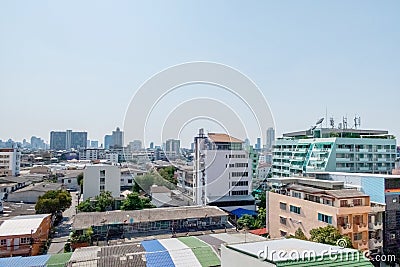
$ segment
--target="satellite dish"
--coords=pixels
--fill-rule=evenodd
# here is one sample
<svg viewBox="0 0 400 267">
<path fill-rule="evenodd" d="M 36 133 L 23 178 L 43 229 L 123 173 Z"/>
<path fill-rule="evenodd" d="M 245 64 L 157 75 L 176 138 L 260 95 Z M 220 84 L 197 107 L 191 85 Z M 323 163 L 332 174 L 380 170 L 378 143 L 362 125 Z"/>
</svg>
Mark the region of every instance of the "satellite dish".
<svg viewBox="0 0 400 267">
<path fill-rule="evenodd" d="M 312 125 L 311 130 L 315 130 L 317 127 L 318 126 L 313 126 Z"/>
<path fill-rule="evenodd" d="M 321 124 L 324 120 L 324 118 L 319 119 L 316 123 L 316 125 L 317 125 Z"/>
</svg>

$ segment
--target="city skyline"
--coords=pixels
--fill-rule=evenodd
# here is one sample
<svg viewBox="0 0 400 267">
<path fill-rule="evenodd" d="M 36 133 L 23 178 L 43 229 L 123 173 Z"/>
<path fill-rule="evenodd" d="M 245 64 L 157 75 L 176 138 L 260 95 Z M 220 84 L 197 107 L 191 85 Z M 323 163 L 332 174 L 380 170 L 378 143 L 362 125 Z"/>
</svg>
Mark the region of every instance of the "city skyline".
<svg viewBox="0 0 400 267">
<path fill-rule="evenodd" d="M 157 5 L 142 2 L 112 4 L 105 2 L 81 2 L 79 10 L 65 3 L 39 2 L 20 4 L 13 2 L 0 3 L 0 25 L 8 25 L 0 28 L 3 41 L 0 45 L 0 90 L 4 101 L 0 107 L 2 114 L 12 112 L 14 116 L 4 116 L 0 139 L 28 140 L 31 135 L 40 137 L 49 142 L 49 131 L 61 129 L 83 130 L 89 133 L 89 139 L 103 140 L 105 134 L 118 126 L 123 129 L 124 116 L 130 100 L 141 84 L 154 74 L 170 66 L 190 61 L 205 60 L 229 65 L 243 72 L 258 85 L 268 101 L 275 119 L 276 136 L 281 136 L 283 132 L 306 128 L 328 112 L 328 118 L 334 116 L 337 122 L 347 115 L 350 121 L 355 115 L 362 117 L 362 129 L 386 129 L 395 136 L 400 137 L 400 125 L 393 123 L 397 103 L 400 65 L 399 2 L 390 0 L 383 4 L 370 1 L 355 1 L 338 4 L 307 1 L 296 3 L 267 2 L 248 4 L 226 2 L 194 3 L 177 2 L 173 5 L 161 2 Z M 251 19 L 241 20 L 243 13 L 252 14 Z M 164 106 L 170 108 L 176 103 L 169 99 Z M 203 21 L 203 14 L 207 14 L 207 21 Z M 31 133 L 26 137 L 26 128 Z"/>
</svg>

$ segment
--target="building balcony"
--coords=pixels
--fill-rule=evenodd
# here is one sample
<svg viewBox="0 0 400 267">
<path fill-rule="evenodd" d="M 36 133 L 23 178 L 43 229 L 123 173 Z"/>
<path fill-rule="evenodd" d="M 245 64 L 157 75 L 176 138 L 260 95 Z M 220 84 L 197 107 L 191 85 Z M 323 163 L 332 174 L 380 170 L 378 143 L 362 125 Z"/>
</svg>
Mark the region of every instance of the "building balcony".
<svg viewBox="0 0 400 267">
<path fill-rule="evenodd" d="M 391 171 L 391 168 L 385 167 L 378 167 L 377 170 L 380 171 Z"/>
<path fill-rule="evenodd" d="M 359 167 L 359 171 L 372 171 L 372 168 L 368 167 Z"/>
<path fill-rule="evenodd" d="M 368 150 L 370 149 L 364 149 L 366 148 L 362 149 L 359 149 L 358 152 L 365 153 L 371 152 Z"/>
<path fill-rule="evenodd" d="M 351 224 L 347 224 L 343 226 L 339 226 L 338 229 L 339 227 L 339 231 L 341 235 L 345 235 L 353 232 L 353 230 Z"/>
<path fill-rule="evenodd" d="M 349 153 L 351 150 L 347 148 L 337 148 L 336 151 L 338 153 Z"/>
<path fill-rule="evenodd" d="M 353 242 L 353 246 L 357 249 L 362 251 L 370 249 L 369 248 L 369 242 L 366 241 L 368 240 L 358 240 L 360 241 L 355 241 Z"/>
<path fill-rule="evenodd" d="M 364 223 L 359 223 L 361 224 L 355 224 L 353 228 L 354 228 L 354 232 L 359 232 L 368 231 L 368 226 L 369 228 L 368 224 Z"/>
<path fill-rule="evenodd" d="M 367 225 L 369 226 L 369 230 L 382 230 L 383 228 L 383 224 L 382 222 L 378 222 L 372 223 L 371 222 Z"/>
<path fill-rule="evenodd" d="M 350 172 L 351 171 L 351 167 L 336 167 L 336 171 L 341 172 Z"/>
<path fill-rule="evenodd" d="M 352 159 L 348 158 L 336 158 L 336 161 L 339 162 L 348 162 Z"/>
<path fill-rule="evenodd" d="M 383 245 L 383 241 L 381 239 L 377 239 L 373 238 L 374 239 L 370 239 L 369 242 L 369 248 L 370 250 L 373 249 L 381 248 Z"/>
</svg>

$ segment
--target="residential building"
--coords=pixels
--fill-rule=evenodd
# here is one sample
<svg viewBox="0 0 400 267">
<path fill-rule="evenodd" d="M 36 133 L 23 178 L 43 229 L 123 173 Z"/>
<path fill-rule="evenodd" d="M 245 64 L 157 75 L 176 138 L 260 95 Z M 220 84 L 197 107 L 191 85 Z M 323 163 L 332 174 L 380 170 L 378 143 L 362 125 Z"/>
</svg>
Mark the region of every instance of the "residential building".
<svg viewBox="0 0 400 267">
<path fill-rule="evenodd" d="M 98 148 L 99 146 L 99 142 L 96 140 L 91 140 L 90 147 L 93 148 Z"/>
<path fill-rule="evenodd" d="M 88 149 L 83 149 L 79 150 L 79 159 L 82 160 L 89 160 L 93 161 L 94 160 L 105 159 L 105 153 L 104 149 L 94 148 L 86 148 Z"/>
<path fill-rule="evenodd" d="M 371 213 L 372 220 L 371 222 L 375 225 L 370 224 L 370 235 L 374 242 L 377 250 L 371 251 L 378 254 L 382 246 L 386 255 L 397 251 L 400 246 L 400 219 L 399 215 L 400 205 L 400 175 L 369 174 L 363 173 L 356 173 L 326 172 L 324 173 L 314 173 L 308 174 L 320 180 L 330 180 L 343 182 L 346 186 L 350 186 L 358 188 L 363 192 L 371 197 L 371 202 L 377 203 L 373 208 L 374 213 Z M 377 229 L 379 233 L 375 233 Z M 383 239 L 379 238 L 383 235 Z"/>
<path fill-rule="evenodd" d="M 31 183 L 30 185 L 9 193 L 7 199 L 9 202 L 13 202 L 20 203 L 20 202 L 27 203 L 35 203 L 37 202 L 39 197 L 43 195 L 47 192 L 51 190 L 58 190 L 62 188 L 62 184 L 56 183 L 51 183 L 41 182 L 39 183 Z"/>
<path fill-rule="evenodd" d="M 373 265 L 356 250 L 318 243 L 293 238 L 291 239 L 280 239 L 254 242 L 246 242 L 230 244 L 222 244 L 220 249 L 221 253 L 221 266 L 237 267 L 248 266 L 254 267 L 291 266 L 337 266 L 372 267 Z"/>
<path fill-rule="evenodd" d="M 5 220 L 0 226 L 0 257 L 30 256 L 41 254 L 42 250 L 41 250 L 47 241 L 52 223 L 51 214 L 37 214 L 35 215 L 30 215 L 18 216 Z"/>
<path fill-rule="evenodd" d="M 119 171 L 121 171 L 120 186 L 121 190 L 125 189 L 132 190 L 132 189 L 134 185 L 134 179 L 136 176 L 140 176 L 146 174 L 146 171 L 132 168 L 123 168 Z"/>
<path fill-rule="evenodd" d="M 249 152 L 243 148 L 243 141 L 225 134 L 219 133 L 208 133 L 207 137 L 202 129 L 200 129 L 199 134 L 195 139 L 194 173 L 193 178 L 193 199 L 196 205 L 215 205 L 221 207 L 226 210 L 232 210 L 240 206 L 249 209 L 255 209 L 254 203 L 254 199 L 251 195 L 252 189 L 252 163 L 249 156 Z"/>
<path fill-rule="evenodd" d="M 273 158 L 272 175 L 275 177 L 288 177 L 294 175 L 301 175 L 310 172 L 329 171 L 376 173 L 390 174 L 394 167 L 396 155 L 396 141 L 392 135 L 389 135 L 387 131 L 351 129 L 334 129 L 322 128 L 318 129 L 283 134 L 283 137 L 275 141 L 273 148 Z"/>
<path fill-rule="evenodd" d="M 97 164 L 99 165 L 87 165 L 84 170 L 83 189 L 83 198 L 84 200 L 100 195 L 100 193 L 106 191 L 110 191 L 113 197 L 115 198 L 120 196 L 120 182 L 121 174 L 120 170 L 117 166 L 109 165 Z"/>
<path fill-rule="evenodd" d="M 20 173 L 21 156 L 21 152 L 16 148 L 0 148 L 0 176 L 18 176 Z"/>
<path fill-rule="evenodd" d="M 310 231 L 316 228 L 331 225 L 337 228 L 341 234 L 349 237 L 354 248 L 363 251 L 369 250 L 369 215 L 371 212 L 370 196 L 358 190 L 344 188 L 344 183 L 339 181 L 328 181 L 315 179 L 290 177 L 288 178 L 272 178 L 268 179 L 274 189 L 273 191 L 268 191 L 266 196 L 267 202 L 266 213 L 267 211 L 267 228 L 271 238 L 284 237 L 295 234 L 296 230 L 300 228 L 309 239 Z"/>
<path fill-rule="evenodd" d="M 275 141 L 275 132 L 274 128 L 271 127 L 267 129 L 266 134 L 266 151 L 272 151 L 273 146 Z"/>
<path fill-rule="evenodd" d="M 52 131 L 50 134 L 50 149 L 55 150 L 66 150 L 75 149 L 86 148 L 87 146 L 87 132 L 75 132 L 71 130 L 66 130 L 65 132 L 59 131 Z"/>
<path fill-rule="evenodd" d="M 38 137 L 32 136 L 31 139 L 31 148 L 34 150 L 42 150 L 46 149 L 46 145 L 44 141 L 43 139 L 42 141 L 42 139 Z"/>
<path fill-rule="evenodd" d="M 135 140 L 129 143 L 129 147 L 131 151 L 136 151 L 134 152 L 142 150 L 143 146 L 142 145 L 142 141 L 140 140 Z"/>
</svg>

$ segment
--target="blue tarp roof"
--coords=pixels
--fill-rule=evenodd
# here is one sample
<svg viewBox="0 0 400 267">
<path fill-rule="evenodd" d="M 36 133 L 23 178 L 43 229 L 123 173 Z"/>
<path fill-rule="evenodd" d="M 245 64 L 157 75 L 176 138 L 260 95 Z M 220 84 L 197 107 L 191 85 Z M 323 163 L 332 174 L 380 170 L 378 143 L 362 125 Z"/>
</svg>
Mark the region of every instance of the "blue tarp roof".
<svg viewBox="0 0 400 267">
<path fill-rule="evenodd" d="M 147 253 L 146 254 L 147 267 L 156 267 L 161 266 L 170 267 L 174 267 L 175 265 L 172 260 L 169 253 L 165 247 L 157 240 L 149 240 L 147 241 L 142 241 L 141 243 Z"/>
<path fill-rule="evenodd" d="M 254 216 L 258 215 L 258 213 L 252 210 L 249 210 L 241 208 L 237 208 L 237 209 L 231 211 L 231 213 L 239 218 L 243 216 L 244 215 L 249 215 Z"/>
</svg>

